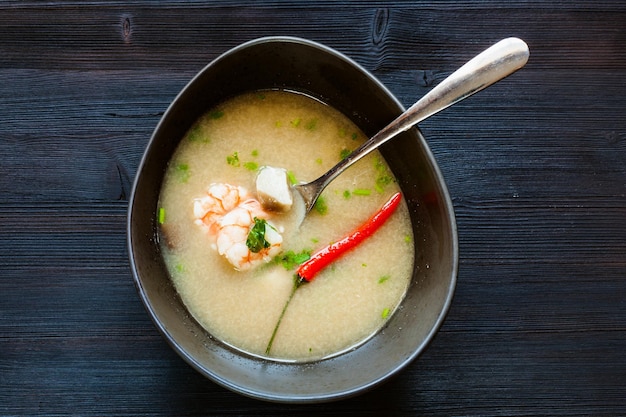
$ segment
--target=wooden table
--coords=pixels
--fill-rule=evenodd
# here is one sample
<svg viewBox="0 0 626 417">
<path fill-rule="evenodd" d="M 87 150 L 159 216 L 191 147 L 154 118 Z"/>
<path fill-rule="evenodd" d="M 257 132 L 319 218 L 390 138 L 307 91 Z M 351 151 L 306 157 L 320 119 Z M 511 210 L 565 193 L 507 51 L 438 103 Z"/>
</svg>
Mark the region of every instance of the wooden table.
<svg viewBox="0 0 626 417">
<path fill-rule="evenodd" d="M 626 84 L 626 5 L 623 1 L 513 2 L 325 1 L 276 1 L 249 2 L 139 1 L 44 2 L 6 1 L 0 3 L 0 400 L 0 415 L 306 415 L 622 415 L 626 415 Z M 460 265 L 456 295 L 445 324 L 427 351 L 394 379 L 366 395 L 335 403 L 305 406 L 264 403 L 229 392 L 198 374 L 170 349 L 146 314 L 133 285 L 126 248 L 126 215 L 129 193 L 144 147 L 164 110 L 191 77 L 219 54 L 245 41 L 267 35 L 293 35 L 318 41 L 347 54 L 375 74 L 407 107 L 474 54 L 501 38 L 513 35 L 528 41 L 532 55 L 526 68 L 476 96 L 420 124 L 447 181 L 457 215 L 460 244 Z"/>
</svg>

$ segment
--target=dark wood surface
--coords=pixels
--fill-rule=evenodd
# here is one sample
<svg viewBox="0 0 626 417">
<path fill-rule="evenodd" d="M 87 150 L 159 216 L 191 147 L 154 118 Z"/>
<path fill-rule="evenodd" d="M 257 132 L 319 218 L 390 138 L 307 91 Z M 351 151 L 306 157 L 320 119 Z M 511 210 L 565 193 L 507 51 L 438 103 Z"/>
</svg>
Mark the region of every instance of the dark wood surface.
<svg viewBox="0 0 626 417">
<path fill-rule="evenodd" d="M 0 7 L 0 415 L 307 415 L 626 415 L 626 63 L 626 3 L 622 1 L 511 2 L 327 1 L 267 1 L 253 2 L 140 1 L 46 2 L 3 1 Z M 407 107 L 479 50 L 511 34 L 527 41 L 532 55 L 526 68 L 491 88 L 420 125 L 446 179 L 455 206 L 460 240 L 460 264 L 456 296 L 444 326 L 425 353 L 391 381 L 360 397 L 329 404 L 301 406 L 264 403 L 231 393 L 199 375 L 170 349 L 151 322 L 136 293 L 129 270 L 125 226 L 128 195 L 144 148 L 163 111 L 192 76 L 220 53 L 249 39 L 267 35 L 294 35 L 322 42 L 352 57 L 379 78 Z"/>
</svg>

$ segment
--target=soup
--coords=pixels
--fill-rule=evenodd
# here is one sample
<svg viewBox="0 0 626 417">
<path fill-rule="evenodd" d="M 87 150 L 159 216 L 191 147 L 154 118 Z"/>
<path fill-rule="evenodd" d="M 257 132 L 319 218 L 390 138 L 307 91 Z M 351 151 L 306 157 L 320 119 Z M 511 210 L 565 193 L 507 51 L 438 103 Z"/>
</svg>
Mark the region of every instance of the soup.
<svg viewBox="0 0 626 417">
<path fill-rule="evenodd" d="M 282 214 L 265 211 L 268 221 L 282 240 L 256 261 L 230 260 L 221 250 L 231 244 L 220 241 L 223 223 L 206 223 L 206 216 L 199 220 L 198 207 L 210 195 L 234 192 L 253 200 L 257 173 L 262 166 L 283 167 L 292 182 L 312 181 L 365 141 L 365 136 L 349 119 L 331 107 L 302 94 L 285 91 L 258 91 L 235 97 L 212 109 L 197 121 L 182 140 L 168 165 L 159 199 L 160 247 L 174 286 L 191 314 L 212 336 L 233 347 L 249 354 L 281 361 L 312 361 L 335 355 L 358 346 L 380 330 L 398 307 L 407 289 L 413 268 L 414 246 L 408 210 L 404 202 L 374 235 L 318 273 L 313 281 L 298 286 L 291 299 L 297 265 L 317 250 L 347 235 L 373 215 L 399 188 L 382 156 L 376 150 L 354 164 L 327 187 L 314 208 L 299 226 L 294 222 L 295 210 Z M 289 305 L 277 326 L 288 299 Z M 270 351 L 268 344 L 275 331 Z"/>
</svg>

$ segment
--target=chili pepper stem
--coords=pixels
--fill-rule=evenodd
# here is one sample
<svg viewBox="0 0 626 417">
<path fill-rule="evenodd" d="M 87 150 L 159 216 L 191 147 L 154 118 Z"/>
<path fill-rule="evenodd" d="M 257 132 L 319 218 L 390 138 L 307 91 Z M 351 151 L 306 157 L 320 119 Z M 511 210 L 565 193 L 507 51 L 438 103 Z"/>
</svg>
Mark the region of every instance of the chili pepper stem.
<svg viewBox="0 0 626 417">
<path fill-rule="evenodd" d="M 296 291 L 305 280 L 301 277 L 296 275 L 294 281 L 293 287 L 285 304 L 283 308 L 276 324 L 274 328 L 271 336 L 265 351 L 265 355 L 269 355 L 276 335 L 283 318 L 290 303 Z"/>
</svg>

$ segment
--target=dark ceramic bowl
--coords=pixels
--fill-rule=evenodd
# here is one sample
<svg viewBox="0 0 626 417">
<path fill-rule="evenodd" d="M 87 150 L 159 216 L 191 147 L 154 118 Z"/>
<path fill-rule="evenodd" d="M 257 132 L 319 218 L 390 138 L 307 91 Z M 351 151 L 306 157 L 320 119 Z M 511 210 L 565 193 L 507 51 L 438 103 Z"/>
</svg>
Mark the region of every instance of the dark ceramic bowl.
<svg viewBox="0 0 626 417">
<path fill-rule="evenodd" d="M 380 149 L 398 180 L 410 210 L 415 237 L 415 263 L 412 281 L 402 305 L 382 331 L 354 350 L 329 359 L 304 364 L 280 363 L 242 354 L 211 337 L 188 313 L 171 282 L 161 256 L 157 240 L 157 201 L 166 166 L 178 143 L 197 118 L 221 101 L 247 91 L 263 89 L 288 89 L 303 92 L 333 106 L 349 117 L 370 137 L 403 111 L 403 106 L 379 81 L 352 60 L 329 48 L 311 41 L 287 37 L 269 37 L 248 42 L 223 54 L 201 71 L 181 92 L 167 110 L 153 134 L 139 167 L 130 201 L 128 220 L 128 242 L 131 265 L 138 293 L 155 324 L 176 352 L 196 370 L 222 386 L 244 395 L 262 400 L 292 403 L 308 403 L 335 400 L 359 394 L 380 384 L 405 367 L 425 349 L 442 323 L 450 305 L 455 287 L 458 259 L 458 245 L 453 208 L 443 178 L 423 137 L 417 128 L 411 129 L 386 144 Z"/>
</svg>

